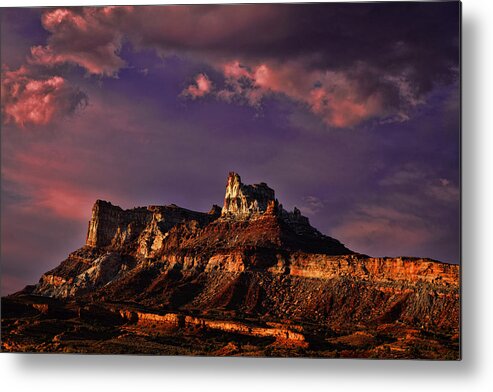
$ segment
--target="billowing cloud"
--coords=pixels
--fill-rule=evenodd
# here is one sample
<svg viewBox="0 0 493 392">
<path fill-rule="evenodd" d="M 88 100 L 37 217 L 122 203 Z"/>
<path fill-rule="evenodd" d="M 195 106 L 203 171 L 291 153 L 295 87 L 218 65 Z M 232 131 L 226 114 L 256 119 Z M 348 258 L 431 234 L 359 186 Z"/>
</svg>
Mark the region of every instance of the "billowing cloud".
<svg viewBox="0 0 493 392">
<path fill-rule="evenodd" d="M 115 19 L 126 12 L 126 7 L 104 7 L 100 8 L 88 7 L 68 9 L 63 8 L 46 11 L 42 16 L 42 25 L 51 35 L 46 46 L 32 46 L 29 62 L 47 66 L 56 66 L 67 62 L 78 65 L 86 69 L 88 73 L 109 76 L 115 75 L 125 64 L 122 58 L 117 56 L 122 44 L 122 31 L 115 24 Z"/>
<path fill-rule="evenodd" d="M 270 70 L 263 64 L 255 67 L 252 69 L 236 60 L 225 64 L 219 67 L 219 71 L 222 72 L 225 80 L 225 87 L 221 90 L 217 92 L 217 97 L 222 100 L 229 102 L 245 103 L 254 107 L 259 107 L 263 97 L 271 91 L 269 87 L 262 84 L 264 74 Z"/>
<path fill-rule="evenodd" d="M 230 102 L 246 103 L 254 107 L 260 107 L 263 97 L 274 94 L 281 94 L 302 105 L 318 116 L 328 125 L 339 128 L 350 127 L 370 118 L 377 117 L 392 119 L 399 119 L 398 112 L 399 108 L 395 105 L 386 101 L 384 94 L 377 89 L 369 93 L 363 93 L 357 81 L 351 79 L 343 72 L 308 70 L 305 64 L 298 61 L 279 64 L 261 64 L 253 66 L 242 64 L 237 59 L 220 67 L 225 79 L 225 88 L 218 92 L 217 96 L 221 99 Z M 405 103 L 409 108 L 413 103 L 409 101 Z M 387 88 L 393 88 L 389 81 Z"/>
<path fill-rule="evenodd" d="M 182 91 L 181 95 L 189 98 L 194 99 L 202 97 L 210 93 L 213 87 L 212 83 L 206 74 L 200 73 L 194 79 L 194 83 L 191 84 L 186 88 Z"/>
<path fill-rule="evenodd" d="M 51 34 L 46 45 L 31 48 L 30 63 L 53 67 L 66 63 L 76 64 L 92 75 L 115 76 L 127 64 L 120 54 L 123 42 L 130 42 L 134 49 L 150 48 L 163 56 L 174 54 L 197 59 L 222 72 L 225 86 L 216 92 L 219 99 L 259 107 L 267 94 L 281 94 L 305 107 L 329 126 L 341 128 L 351 127 L 371 119 L 387 122 L 408 120 L 412 109 L 426 101 L 427 94 L 438 84 L 453 81 L 458 75 L 458 7 L 448 3 L 411 4 L 359 4 L 357 13 L 349 10 L 350 5 L 339 4 L 295 5 L 171 6 L 57 8 L 44 11 L 41 24 Z M 210 86 L 206 79 L 201 79 L 202 86 L 192 85 L 183 93 L 195 98 L 206 95 Z M 441 29 L 436 29 L 434 16 L 441 14 Z"/>
<path fill-rule="evenodd" d="M 45 125 L 57 117 L 61 117 L 72 113 L 78 108 L 87 104 L 87 96 L 81 91 L 70 86 L 66 79 L 60 76 L 55 76 L 41 77 L 29 71 L 27 67 L 23 66 L 17 70 L 11 71 L 5 68 L 2 72 L 2 112 L 5 122 L 13 122 L 22 127 L 29 124 L 36 125 Z"/>
<path fill-rule="evenodd" d="M 126 63 L 119 54 L 124 38 L 139 48 L 152 48 L 163 54 L 169 54 L 175 51 L 186 52 L 213 52 L 217 54 L 221 52 L 226 40 L 232 40 L 246 35 L 254 27 L 267 27 L 271 34 L 269 40 L 279 35 L 273 32 L 279 28 L 268 25 L 279 15 L 277 7 L 267 6 L 254 7 L 208 6 L 175 6 L 129 7 L 112 6 L 108 7 L 81 7 L 49 9 L 42 14 L 42 26 L 51 33 L 46 46 L 36 46 L 31 49 L 31 63 L 55 66 L 65 62 L 76 64 L 86 69 L 87 73 L 108 76 L 114 76 Z"/>
</svg>

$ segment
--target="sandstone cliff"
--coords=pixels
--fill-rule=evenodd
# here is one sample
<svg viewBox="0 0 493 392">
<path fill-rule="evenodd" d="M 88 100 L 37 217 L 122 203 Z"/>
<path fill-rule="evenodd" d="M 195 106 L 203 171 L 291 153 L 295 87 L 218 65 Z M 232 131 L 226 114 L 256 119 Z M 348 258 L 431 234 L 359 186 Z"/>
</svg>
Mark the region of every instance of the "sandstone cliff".
<svg viewBox="0 0 493 392">
<path fill-rule="evenodd" d="M 269 203 L 275 200 L 274 196 L 275 194 L 274 190 L 268 187 L 266 183 L 248 185 L 242 184 L 240 176 L 236 173 L 230 172 L 228 177 L 222 213 L 222 217 L 229 216 L 235 218 L 247 218 L 253 215 L 258 215 L 266 212 Z"/>
<path fill-rule="evenodd" d="M 374 258 L 352 252 L 337 240 L 324 235 L 310 225 L 309 220 L 296 209 L 290 212 L 285 210 L 275 197 L 275 192 L 266 184 L 244 185 L 237 173 L 229 173 L 223 207 L 213 206 L 209 212 L 196 212 L 173 205 L 143 207 L 125 210 L 99 199 L 93 208 L 85 246 L 73 253 L 57 267 L 43 275 L 31 293 L 50 297 L 126 304 L 130 303 L 167 313 L 134 312 L 139 323 L 172 320 L 175 314 L 199 312 L 203 314 L 233 314 L 241 319 L 246 317 L 273 322 L 295 322 L 315 328 L 352 329 L 356 326 L 375 326 L 394 323 L 449 333 L 457 333 L 459 325 L 459 266 L 421 258 Z M 197 323 L 213 329 L 249 334 L 253 332 L 279 338 L 286 335 L 304 344 L 304 338 L 283 326 L 276 328 L 263 326 L 253 329 L 235 321 L 210 321 L 188 317 L 188 326 Z M 366 335 L 356 334 L 353 339 L 366 339 Z"/>
</svg>

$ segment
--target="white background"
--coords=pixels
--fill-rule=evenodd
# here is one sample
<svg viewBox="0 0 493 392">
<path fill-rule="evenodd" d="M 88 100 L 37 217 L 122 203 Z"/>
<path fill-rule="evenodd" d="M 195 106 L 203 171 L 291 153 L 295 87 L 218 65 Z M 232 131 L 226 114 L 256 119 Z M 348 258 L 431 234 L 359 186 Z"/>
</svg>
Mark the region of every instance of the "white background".
<svg viewBox="0 0 493 392">
<path fill-rule="evenodd" d="M 463 360 L 459 362 L 339 360 L 219 358 L 103 356 L 0 354 L 0 387 L 2 391 L 119 391 L 175 390 L 254 391 L 258 390 L 307 391 L 317 390 L 372 391 L 493 391 L 493 345 L 493 305 L 490 287 L 493 283 L 493 242 L 491 238 L 493 219 L 492 177 L 493 165 L 493 131 L 489 116 L 493 116 L 492 98 L 493 0 L 463 0 L 463 126 L 462 130 L 463 198 L 463 336 Z M 69 5 L 115 4 L 115 1 L 44 1 L 4 1 L 1 6 Z M 162 4 L 166 1 L 125 1 L 117 0 L 117 4 Z"/>
</svg>

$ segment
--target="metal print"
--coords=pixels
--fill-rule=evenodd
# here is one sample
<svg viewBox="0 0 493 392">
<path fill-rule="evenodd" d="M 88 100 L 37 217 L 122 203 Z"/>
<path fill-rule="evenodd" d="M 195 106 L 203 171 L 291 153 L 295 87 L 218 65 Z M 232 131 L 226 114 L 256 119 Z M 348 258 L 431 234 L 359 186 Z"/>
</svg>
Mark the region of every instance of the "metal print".
<svg viewBox="0 0 493 392">
<path fill-rule="evenodd" d="M 2 352 L 18 352 L 405 359 L 460 359 L 460 2 L 431 2 L 80 7 L 1 8 L 2 115 L 1 150 L 1 330 Z"/>
</svg>

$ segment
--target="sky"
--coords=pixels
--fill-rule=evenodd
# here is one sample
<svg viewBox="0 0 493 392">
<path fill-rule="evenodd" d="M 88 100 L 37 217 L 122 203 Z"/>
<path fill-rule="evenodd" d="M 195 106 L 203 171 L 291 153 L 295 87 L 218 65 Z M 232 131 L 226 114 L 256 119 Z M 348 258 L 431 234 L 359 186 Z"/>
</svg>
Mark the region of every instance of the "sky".
<svg viewBox="0 0 493 392">
<path fill-rule="evenodd" d="M 286 209 L 299 208 L 321 232 L 336 238 L 354 251 L 374 256 L 406 256 L 427 257 L 451 263 L 460 263 L 460 98 L 459 35 L 460 13 L 458 2 L 421 3 L 360 3 L 346 4 L 92 7 L 72 8 L 1 8 L 2 121 L 1 129 L 1 294 L 9 294 L 37 281 L 43 273 L 59 264 L 69 253 L 84 244 L 93 201 L 103 199 L 125 208 L 168 203 L 207 212 L 213 204 L 222 204 L 228 171 L 237 171 L 245 183 L 267 182 Z"/>
</svg>

